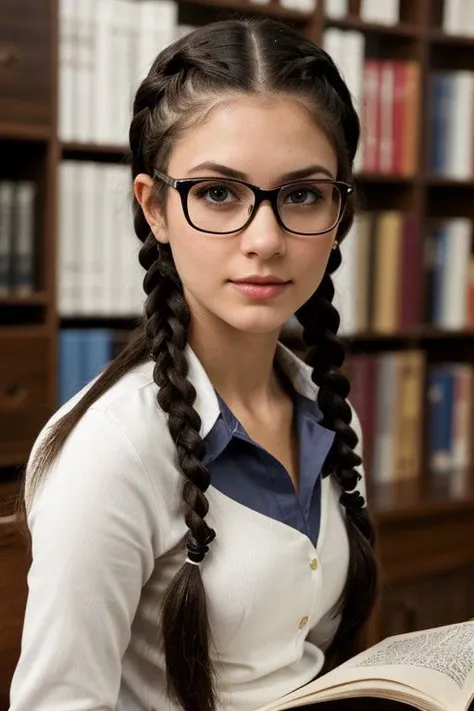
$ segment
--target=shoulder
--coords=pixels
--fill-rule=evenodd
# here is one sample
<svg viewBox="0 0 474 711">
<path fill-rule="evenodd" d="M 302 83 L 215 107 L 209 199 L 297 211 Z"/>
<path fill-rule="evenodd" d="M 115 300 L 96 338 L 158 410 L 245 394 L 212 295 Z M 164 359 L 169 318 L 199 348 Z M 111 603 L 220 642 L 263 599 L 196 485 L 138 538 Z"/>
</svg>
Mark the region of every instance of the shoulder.
<svg viewBox="0 0 474 711">
<path fill-rule="evenodd" d="M 168 464 L 174 461 L 174 450 L 164 414 L 156 400 L 157 388 L 152 379 L 152 363 L 145 363 L 127 373 L 89 407 L 70 433 L 44 477 L 38 491 L 30 483 L 30 472 L 41 459 L 36 457 L 41 445 L 51 430 L 87 393 L 94 381 L 84 388 L 53 415 L 40 433 L 34 445 L 27 467 L 25 493 L 27 508 L 31 507 L 36 496 L 43 497 L 43 493 L 55 505 L 72 505 L 71 493 L 86 506 L 90 505 L 96 509 L 100 502 L 108 509 L 127 505 L 127 499 L 135 497 L 137 507 L 156 515 L 158 507 L 163 520 L 163 504 L 167 493 L 160 484 L 167 480 L 159 475 L 173 467 Z"/>
</svg>

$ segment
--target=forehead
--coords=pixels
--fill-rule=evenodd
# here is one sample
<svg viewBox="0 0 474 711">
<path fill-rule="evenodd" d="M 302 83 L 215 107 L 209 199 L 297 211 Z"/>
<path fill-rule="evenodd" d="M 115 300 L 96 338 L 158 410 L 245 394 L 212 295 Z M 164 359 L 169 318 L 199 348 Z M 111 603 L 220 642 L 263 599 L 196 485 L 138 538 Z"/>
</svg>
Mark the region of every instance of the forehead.
<svg viewBox="0 0 474 711">
<path fill-rule="evenodd" d="M 189 128 L 174 144 L 168 167 L 169 173 L 174 177 L 185 177 L 194 166 L 207 161 L 219 163 L 246 173 L 249 179 L 258 183 L 263 187 L 274 183 L 278 176 L 314 164 L 319 164 L 329 169 L 335 178 L 337 171 L 337 160 L 335 152 L 324 132 L 312 117 L 309 112 L 297 99 L 290 97 L 278 97 L 270 98 L 239 96 L 216 105 L 209 113 L 205 121 Z"/>
</svg>

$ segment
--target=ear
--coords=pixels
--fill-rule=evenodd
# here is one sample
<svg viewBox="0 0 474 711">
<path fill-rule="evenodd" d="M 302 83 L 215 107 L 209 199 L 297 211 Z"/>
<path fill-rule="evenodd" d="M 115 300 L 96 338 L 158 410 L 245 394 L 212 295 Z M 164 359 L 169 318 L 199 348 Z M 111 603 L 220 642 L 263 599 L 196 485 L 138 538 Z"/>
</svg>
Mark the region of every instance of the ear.
<svg viewBox="0 0 474 711">
<path fill-rule="evenodd" d="M 149 225 L 157 241 L 164 244 L 168 242 L 167 230 L 163 212 L 160 208 L 160 206 L 153 197 L 154 182 L 150 176 L 144 173 L 140 173 L 136 177 L 133 184 L 134 194 L 143 211 L 145 218 Z"/>
</svg>

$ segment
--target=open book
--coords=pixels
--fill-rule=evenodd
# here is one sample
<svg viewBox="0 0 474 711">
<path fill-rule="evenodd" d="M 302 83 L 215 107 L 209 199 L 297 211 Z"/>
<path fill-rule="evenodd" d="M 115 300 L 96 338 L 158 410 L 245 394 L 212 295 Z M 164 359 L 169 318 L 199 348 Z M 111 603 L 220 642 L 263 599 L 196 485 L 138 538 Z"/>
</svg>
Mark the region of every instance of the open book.
<svg viewBox="0 0 474 711">
<path fill-rule="evenodd" d="M 389 637 L 312 682 L 262 708 L 257 711 L 276 711 L 317 704 L 328 711 L 339 709 L 377 709 L 378 705 L 368 702 L 366 707 L 360 700 L 373 697 L 398 702 L 386 706 L 394 709 L 418 709 L 422 711 L 467 711 L 474 700 L 474 620 L 437 628 Z M 380 709 L 387 708 L 381 702 Z M 334 702 L 341 701 L 340 705 Z"/>
</svg>

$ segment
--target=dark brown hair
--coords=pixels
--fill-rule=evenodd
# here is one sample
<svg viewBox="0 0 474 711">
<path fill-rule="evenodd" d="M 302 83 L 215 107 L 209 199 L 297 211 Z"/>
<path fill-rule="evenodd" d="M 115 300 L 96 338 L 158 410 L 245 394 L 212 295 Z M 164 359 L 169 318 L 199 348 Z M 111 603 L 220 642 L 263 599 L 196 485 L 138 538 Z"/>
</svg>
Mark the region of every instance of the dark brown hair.
<svg viewBox="0 0 474 711">
<path fill-rule="evenodd" d="M 351 182 L 353 162 L 359 138 L 359 122 L 347 88 L 329 55 L 293 30 L 272 20 L 248 21 L 234 20 L 211 24 L 189 34 L 160 53 L 136 94 L 130 132 L 132 177 L 142 173 L 153 175 L 154 166 L 166 171 L 175 138 L 196 124 L 217 102 L 240 93 L 265 96 L 290 95 L 302 101 L 332 143 L 338 159 L 338 179 Z M 187 545 L 189 558 L 201 560 L 216 533 L 206 523 L 208 504 L 205 493 L 210 483 L 209 473 L 203 464 L 204 446 L 199 434 L 200 418 L 193 406 L 197 392 L 189 381 L 185 352 L 190 315 L 169 246 L 158 244 L 136 199 L 134 203 L 134 227 L 143 245 L 138 259 L 146 272 L 143 284 L 146 297 L 143 324 L 132 342 L 108 367 L 79 402 L 57 422 L 36 452 L 28 467 L 28 501 L 73 429 L 91 405 L 133 367 L 150 358 L 156 361 L 153 372 L 159 405 L 168 417 L 168 426 L 177 449 L 179 464 L 184 477 L 183 496 L 185 521 L 189 530 Z M 356 488 L 361 460 L 354 450 L 359 440 L 351 425 L 352 410 L 347 402 L 350 386 L 340 369 L 344 360 L 344 349 L 337 335 L 340 315 L 331 303 L 334 293 L 331 275 L 342 261 L 339 248 L 332 251 L 323 279 L 313 296 L 297 312 L 309 353 L 313 381 L 319 386 L 318 404 L 324 418 L 323 424 L 337 433 L 323 468 L 323 476 L 331 475 L 341 489 L 340 500 L 345 509 L 351 559 L 345 588 L 336 610 L 342 617 L 328 657 L 340 661 L 351 652 L 351 643 L 372 610 L 376 592 L 376 565 L 373 553 L 373 529 L 362 499 Z M 210 640 L 205 592 L 198 566 L 184 564 L 167 588 L 162 616 L 169 694 L 186 711 L 215 711 L 217 694 L 210 652 Z M 350 201 L 337 232 L 340 243 L 353 221 L 353 206 Z M 165 199 L 165 189 L 156 185 L 155 199 Z M 26 510 L 22 496 L 21 507 L 24 521 Z"/>
</svg>

